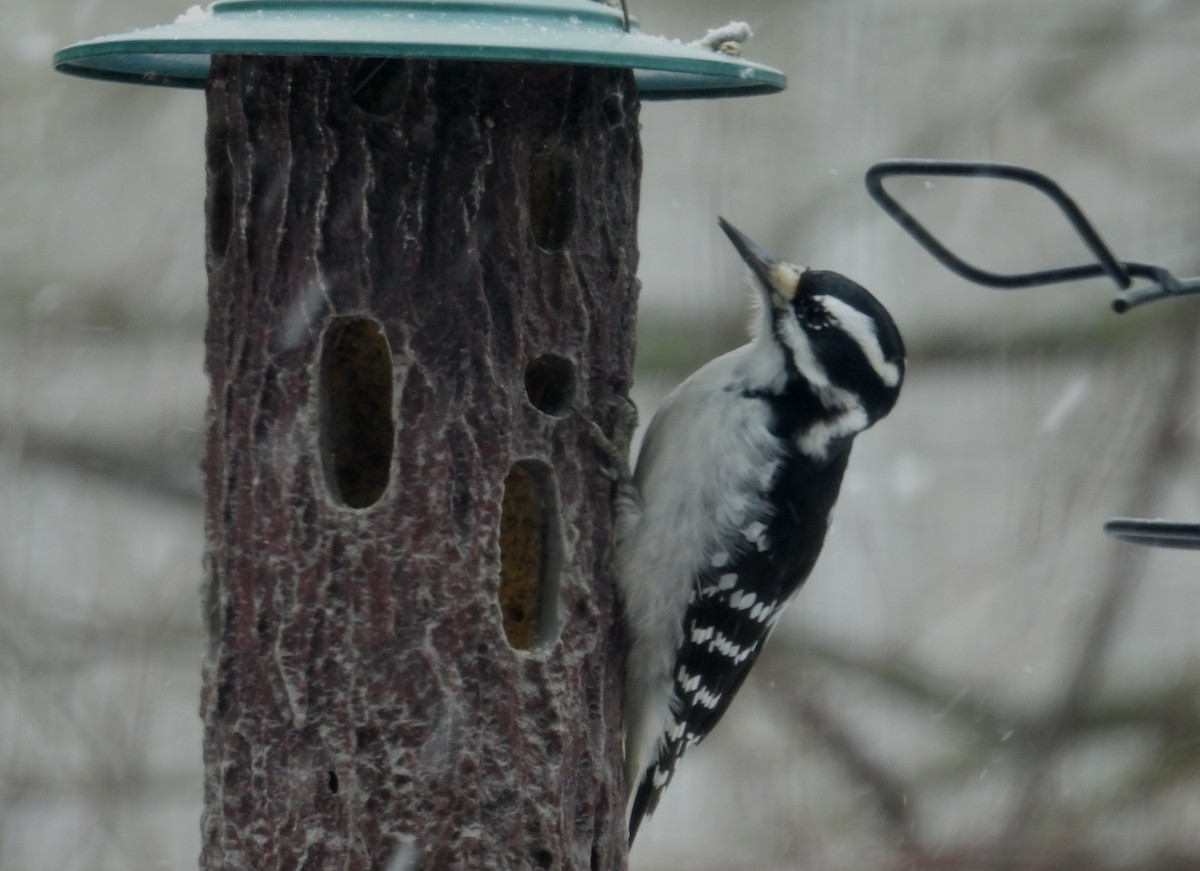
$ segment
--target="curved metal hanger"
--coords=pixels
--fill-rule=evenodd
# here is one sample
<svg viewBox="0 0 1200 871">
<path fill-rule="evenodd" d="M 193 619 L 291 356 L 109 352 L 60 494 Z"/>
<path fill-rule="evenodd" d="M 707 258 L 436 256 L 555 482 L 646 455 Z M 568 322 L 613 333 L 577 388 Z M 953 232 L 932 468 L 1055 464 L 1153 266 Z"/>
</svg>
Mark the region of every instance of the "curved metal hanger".
<svg viewBox="0 0 1200 871">
<path fill-rule="evenodd" d="M 1200 293 L 1200 277 L 1180 279 L 1163 266 L 1118 259 L 1074 200 L 1052 179 L 1031 169 L 1008 163 L 949 160 L 893 159 L 879 162 L 867 171 L 865 181 L 869 193 L 888 215 L 940 262 L 953 272 L 975 283 L 1002 289 L 1017 289 L 1108 276 L 1122 293 L 1112 303 L 1113 310 L 1122 313 L 1147 302 L 1174 297 Z M 884 188 L 883 181 L 893 176 L 964 177 L 990 178 L 1023 183 L 1046 195 L 1059 209 L 1094 257 L 1096 262 L 1037 271 L 1007 274 L 992 272 L 972 265 L 949 250 Z M 1133 288 L 1134 279 L 1145 280 L 1145 284 Z"/>
<path fill-rule="evenodd" d="M 951 160 L 894 159 L 878 162 L 867 171 L 865 179 L 868 192 L 887 214 L 942 264 L 956 274 L 978 284 L 1001 289 L 1019 289 L 1107 276 L 1121 292 L 1110 304 L 1118 315 L 1147 302 L 1200 293 L 1200 277 L 1180 279 L 1162 266 L 1118 259 L 1074 200 L 1052 179 L 1031 169 L 1007 163 Z M 884 188 L 883 181 L 892 176 L 976 177 L 1012 181 L 1028 185 L 1051 198 L 1096 260 L 1096 262 L 1022 273 L 997 273 L 974 266 L 952 252 Z M 1154 519 L 1114 518 L 1105 523 L 1105 533 L 1126 542 L 1167 548 L 1200 549 L 1200 525 Z M 1146 282 L 1134 288 L 1134 279 Z"/>
</svg>

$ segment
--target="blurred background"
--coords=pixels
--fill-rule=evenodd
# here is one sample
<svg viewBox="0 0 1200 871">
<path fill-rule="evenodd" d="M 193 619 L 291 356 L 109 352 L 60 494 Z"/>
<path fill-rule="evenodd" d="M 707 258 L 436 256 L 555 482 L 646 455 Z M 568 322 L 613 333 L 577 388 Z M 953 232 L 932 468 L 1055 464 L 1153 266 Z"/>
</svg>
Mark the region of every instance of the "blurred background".
<svg viewBox="0 0 1200 871">
<path fill-rule="evenodd" d="M 867 199 L 861 177 L 883 157 L 954 157 L 1022 162 L 1049 174 L 1078 199 L 1120 257 L 1164 264 L 1183 277 L 1199 274 L 1200 8 L 1188 0 L 629 0 L 645 31 L 691 40 L 735 18 L 757 31 L 744 53 L 787 72 L 791 87 L 781 96 L 643 107 L 645 173 L 640 221 L 642 297 L 636 396 L 644 421 L 669 388 L 705 359 L 744 341 L 748 294 L 742 265 L 714 224 L 720 213 L 778 255 L 847 274 L 880 295 L 899 321 L 911 351 L 907 388 L 893 416 L 859 440 L 825 554 L 728 717 L 705 744 L 692 750 L 631 857 L 634 869 L 1200 869 L 1200 554 L 1122 546 L 1101 534 L 1104 519 L 1120 514 L 1200 521 L 1199 297 L 1112 315 L 1105 282 L 1005 293 L 976 288 L 944 271 Z M 198 466 L 204 416 L 203 97 L 197 93 L 92 83 L 52 73 L 52 51 L 82 38 L 173 20 L 185 0 L 4 0 L 0 47 L 0 869 L 147 869 L 195 867 L 201 797 L 199 679 L 202 529 Z M 910 181 L 890 186 L 925 220 L 981 265 L 1014 270 L 1079 262 L 1084 250 L 1046 201 L 993 182 Z"/>
</svg>

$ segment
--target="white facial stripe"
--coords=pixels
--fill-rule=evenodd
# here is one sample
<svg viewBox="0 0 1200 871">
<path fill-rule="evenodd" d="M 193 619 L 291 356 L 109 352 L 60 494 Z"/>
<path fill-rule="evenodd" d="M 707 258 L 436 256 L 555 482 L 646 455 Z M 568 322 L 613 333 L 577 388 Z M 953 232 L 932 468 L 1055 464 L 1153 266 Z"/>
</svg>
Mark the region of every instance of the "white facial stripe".
<svg viewBox="0 0 1200 871">
<path fill-rule="evenodd" d="M 832 386 L 824 368 L 818 360 L 814 352 L 808 336 L 793 318 L 787 316 L 779 321 L 780 338 L 786 347 L 790 349 L 792 358 L 800 375 L 819 391 L 826 391 Z"/>
<path fill-rule="evenodd" d="M 814 298 L 823 305 L 829 313 L 839 321 L 844 332 L 852 338 L 861 349 L 868 362 L 884 384 L 889 387 L 895 387 L 899 382 L 901 375 L 898 365 L 885 360 L 873 319 L 841 300 L 830 296 L 822 295 Z"/>
<path fill-rule="evenodd" d="M 791 350 L 793 360 L 799 373 L 811 385 L 826 408 L 840 410 L 840 414 L 831 421 L 819 425 L 797 443 L 803 452 L 818 459 L 825 459 L 830 445 L 835 439 L 861 431 L 868 425 L 865 413 L 856 397 L 848 391 L 832 384 L 825 369 L 817 358 L 807 335 L 793 318 L 785 318 L 780 321 L 782 339 Z M 877 351 L 881 359 L 883 352 Z"/>
<path fill-rule="evenodd" d="M 853 404 L 836 417 L 817 423 L 798 437 L 796 443 L 799 450 L 806 455 L 817 460 L 827 460 L 832 445 L 839 440 L 856 434 L 866 429 L 870 422 L 861 406 Z"/>
</svg>

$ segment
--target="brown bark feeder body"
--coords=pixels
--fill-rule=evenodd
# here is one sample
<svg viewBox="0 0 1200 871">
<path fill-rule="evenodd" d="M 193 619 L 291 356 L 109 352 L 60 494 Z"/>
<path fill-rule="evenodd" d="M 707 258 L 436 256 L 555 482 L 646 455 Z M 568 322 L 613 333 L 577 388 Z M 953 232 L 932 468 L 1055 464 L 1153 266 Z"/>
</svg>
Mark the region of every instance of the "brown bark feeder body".
<svg viewBox="0 0 1200 871">
<path fill-rule="evenodd" d="M 622 645 L 609 561 L 613 536 L 607 463 L 575 408 L 609 431 L 630 381 L 636 294 L 639 100 L 761 94 L 784 89 L 783 74 L 716 47 L 731 25 L 694 44 L 646 36 L 608 0 L 219 0 L 157 27 L 77 43 L 55 53 L 56 69 L 95 79 L 207 89 L 209 319 L 205 355 L 211 388 L 206 460 L 205 806 L 201 865 L 207 869 L 580 869 L 618 871 L 626 863 L 619 734 Z"/>
<path fill-rule="evenodd" d="M 380 868 L 411 859 L 413 868 L 616 868 L 623 864 L 618 693 L 621 658 L 609 561 L 612 539 L 609 481 L 595 471 L 603 460 L 570 405 L 577 403 L 610 429 L 614 398 L 629 388 L 636 297 L 637 99 L 630 72 L 597 68 L 321 58 L 217 57 L 208 87 L 210 317 L 205 344 L 212 391 L 206 461 L 208 646 L 203 699 L 206 769 L 203 865 L 208 868 Z"/>
</svg>

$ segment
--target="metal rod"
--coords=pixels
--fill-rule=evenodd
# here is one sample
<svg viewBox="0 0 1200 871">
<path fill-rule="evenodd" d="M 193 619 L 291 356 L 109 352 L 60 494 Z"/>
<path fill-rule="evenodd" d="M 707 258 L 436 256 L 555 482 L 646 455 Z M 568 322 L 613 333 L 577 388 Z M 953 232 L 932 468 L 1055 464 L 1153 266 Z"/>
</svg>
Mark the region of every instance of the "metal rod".
<svg viewBox="0 0 1200 871">
<path fill-rule="evenodd" d="M 894 159 L 879 162 L 866 171 L 865 182 L 869 194 L 887 214 L 944 266 L 962 277 L 979 284 L 1002 289 L 1023 288 L 1107 276 L 1123 291 L 1110 305 L 1118 315 L 1145 303 L 1170 297 L 1200 294 L 1200 277 L 1180 279 L 1162 266 L 1118 260 L 1075 201 L 1054 181 L 1041 173 L 1017 165 L 993 162 Z M 996 273 L 976 267 L 954 254 L 884 188 L 884 179 L 894 176 L 977 177 L 1014 181 L 1028 185 L 1049 197 L 1059 208 L 1097 262 L 1023 273 Z M 1200 524 L 1131 518 L 1114 518 L 1105 525 L 1105 533 L 1130 543 L 1171 548 L 1200 549 Z M 1146 281 L 1144 285 L 1130 289 L 1134 278 Z"/>
<path fill-rule="evenodd" d="M 1113 518 L 1105 524 L 1104 529 L 1107 534 L 1123 541 L 1137 544 L 1179 549 L 1200 549 L 1200 524 L 1133 518 Z"/>
</svg>

